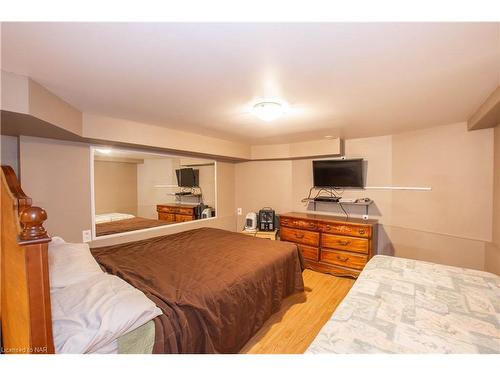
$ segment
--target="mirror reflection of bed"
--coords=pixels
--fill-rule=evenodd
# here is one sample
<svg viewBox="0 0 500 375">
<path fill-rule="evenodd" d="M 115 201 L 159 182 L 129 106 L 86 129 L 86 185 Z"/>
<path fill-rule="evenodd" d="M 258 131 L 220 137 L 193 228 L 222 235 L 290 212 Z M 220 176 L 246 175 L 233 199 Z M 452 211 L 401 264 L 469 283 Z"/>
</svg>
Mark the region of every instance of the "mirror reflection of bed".
<svg viewBox="0 0 500 375">
<path fill-rule="evenodd" d="M 176 156 L 120 149 L 93 147 L 94 231 L 97 237 L 153 228 L 208 218 L 215 216 L 215 162 L 209 159 L 187 158 Z"/>
</svg>

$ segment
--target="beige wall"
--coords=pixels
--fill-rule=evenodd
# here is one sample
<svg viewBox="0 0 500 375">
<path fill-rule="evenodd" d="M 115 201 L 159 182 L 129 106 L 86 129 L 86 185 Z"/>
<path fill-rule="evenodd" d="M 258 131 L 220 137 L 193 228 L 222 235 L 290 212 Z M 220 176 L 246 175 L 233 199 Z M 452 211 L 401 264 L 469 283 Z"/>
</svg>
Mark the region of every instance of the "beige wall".
<svg viewBox="0 0 500 375">
<path fill-rule="evenodd" d="M 209 205 L 207 206 L 215 207 L 216 202 L 215 201 L 215 165 L 208 165 L 204 166 L 192 167 L 199 170 L 199 185 L 202 190 L 203 200 L 204 204 Z"/>
<path fill-rule="evenodd" d="M 500 125 L 494 128 L 494 183 L 493 206 L 493 225 L 492 242 L 488 244 L 486 251 L 486 270 L 500 275 Z"/>
<path fill-rule="evenodd" d="M 90 182 L 90 145 L 22 136 L 20 140 L 20 158 L 22 186 L 25 193 L 33 198 L 33 204 L 46 209 L 48 214 L 48 219 L 46 223 L 46 227 L 51 235 L 61 236 L 69 241 L 82 241 L 82 230 L 89 230 L 91 226 L 91 218 L 90 201 L 91 197 Z"/>
<path fill-rule="evenodd" d="M 393 223 L 404 227 L 486 241 L 490 241 L 492 224 L 493 146 L 493 129 L 468 132 L 465 124 L 460 124 L 401 134 L 393 137 L 393 184 L 397 186 L 432 186 L 432 192 L 419 194 L 398 191 L 393 193 Z M 446 220 L 442 219 L 446 214 Z"/>
<path fill-rule="evenodd" d="M 91 229 L 90 155 L 90 146 L 85 144 L 51 140 L 31 137 L 20 137 L 20 156 L 22 184 L 25 192 L 33 198 L 34 204 L 45 208 L 48 214 L 47 227 L 50 234 L 64 237 L 68 241 L 82 241 L 82 230 Z M 230 230 L 235 230 L 234 186 L 234 165 L 230 163 L 217 162 L 217 179 L 218 213 L 216 218 L 166 226 L 161 228 L 155 228 L 141 233 L 125 234 L 113 238 L 101 239 L 92 242 L 91 246 L 100 246 L 173 233 L 206 226 Z"/>
<path fill-rule="evenodd" d="M 493 162 L 493 129 L 472 132 L 466 131 L 466 124 L 457 124 L 397 135 L 393 137 L 393 184 L 397 186 L 432 186 L 432 192 L 413 193 L 402 191 L 394 191 L 392 199 L 392 225 L 385 230 L 396 255 L 477 269 L 486 269 L 486 247 L 492 236 Z"/>
<path fill-rule="evenodd" d="M 136 163 L 94 160 L 94 182 L 95 214 L 114 213 L 126 213 L 138 216 L 138 188 L 137 167 Z"/>
<path fill-rule="evenodd" d="M 243 229 L 245 216 L 249 212 L 258 212 L 258 210 L 266 206 L 270 206 L 278 213 L 282 213 L 289 210 L 292 200 L 292 161 L 259 161 L 240 163 L 235 165 L 235 173 L 236 207 L 241 208 L 244 215 L 238 216 L 237 225 L 239 229 Z"/>
<path fill-rule="evenodd" d="M 1 70 L 1 86 L 0 95 L 1 93 L 0 108 L 3 110 L 27 114 L 29 111 L 29 78 Z"/>
<path fill-rule="evenodd" d="M 31 115 L 55 125 L 73 133 L 80 135 L 82 134 L 82 114 L 80 111 L 47 90 L 47 89 L 31 79 L 29 79 L 29 111 Z"/>
<path fill-rule="evenodd" d="M 400 256 L 480 269 L 485 269 L 485 248 L 491 237 L 492 220 L 493 150 L 492 129 L 467 133 L 466 123 L 460 123 L 390 136 L 345 140 L 345 153 L 347 157 L 362 157 L 368 161 L 366 186 L 431 186 L 431 192 L 377 190 L 349 190 L 344 193 L 346 197 L 370 197 L 376 202 L 370 209 L 370 216 L 381 222 L 379 246 L 380 252 Z M 278 212 L 307 210 L 301 199 L 307 195 L 312 183 L 312 158 L 289 161 L 256 161 L 236 165 L 236 207 L 243 207 L 243 215 L 238 217 L 238 227 L 242 227 L 245 213 L 259 209 L 264 205 L 272 206 Z M 318 204 L 318 211 L 326 213 L 341 214 L 340 210 L 329 204 Z M 350 213 L 359 217 L 363 210 L 351 207 Z"/>
<path fill-rule="evenodd" d="M 251 159 L 255 160 L 266 159 L 285 159 L 305 157 L 315 157 L 341 155 L 341 142 L 340 138 L 334 138 L 330 139 L 325 139 L 310 141 L 299 142 L 284 144 L 258 145 L 251 145 Z"/>
<path fill-rule="evenodd" d="M 17 174 L 19 174 L 18 163 L 19 154 L 18 149 L 18 137 L 6 136 L 2 135 L 0 138 L 0 149 L 1 165 L 8 165 L 12 167 Z"/>
<path fill-rule="evenodd" d="M 138 216 L 155 219 L 157 218 L 156 205 L 160 203 L 169 203 L 174 201 L 174 198 L 168 194 L 175 190 L 171 188 L 155 188 L 154 185 L 169 185 L 176 184 L 175 179 L 175 165 L 176 159 L 170 158 L 149 159 L 145 159 L 143 164 L 137 165 L 138 181 Z"/>
</svg>

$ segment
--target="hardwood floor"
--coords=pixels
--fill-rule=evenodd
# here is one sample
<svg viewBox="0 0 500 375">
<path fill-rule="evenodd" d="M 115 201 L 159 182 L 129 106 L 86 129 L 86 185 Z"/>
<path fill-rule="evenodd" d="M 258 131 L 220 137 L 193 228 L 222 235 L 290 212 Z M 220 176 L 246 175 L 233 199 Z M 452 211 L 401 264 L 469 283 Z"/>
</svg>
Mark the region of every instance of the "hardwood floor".
<svg viewBox="0 0 500 375">
<path fill-rule="evenodd" d="M 290 354 L 303 353 L 307 348 L 325 323 L 353 285 L 354 280 L 347 278 L 342 278 L 320 273 L 308 269 L 303 272 L 305 287 L 305 292 L 288 297 L 284 302 L 279 312 L 275 313 L 239 353 L 258 354 Z"/>
</svg>

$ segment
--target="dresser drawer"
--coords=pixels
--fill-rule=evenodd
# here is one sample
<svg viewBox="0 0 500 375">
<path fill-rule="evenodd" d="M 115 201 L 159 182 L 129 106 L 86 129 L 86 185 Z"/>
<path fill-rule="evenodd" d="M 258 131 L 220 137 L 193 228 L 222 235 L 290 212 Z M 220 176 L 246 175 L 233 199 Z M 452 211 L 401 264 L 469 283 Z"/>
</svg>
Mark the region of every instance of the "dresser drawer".
<svg viewBox="0 0 500 375">
<path fill-rule="evenodd" d="M 158 218 L 159 220 L 163 220 L 173 222 L 175 221 L 175 215 L 170 213 L 160 212 L 158 214 Z"/>
<path fill-rule="evenodd" d="M 184 215 L 176 214 L 175 217 L 175 221 L 179 222 L 183 222 L 190 221 L 194 220 L 194 216 L 188 215 Z"/>
<path fill-rule="evenodd" d="M 176 207 L 162 206 L 157 206 L 157 211 L 160 212 L 173 213 L 177 213 L 177 209 L 178 210 Z"/>
<path fill-rule="evenodd" d="M 361 270 L 366 265 L 368 256 L 363 255 L 350 253 L 339 251 L 331 250 L 326 250 L 322 249 L 320 255 L 320 261 L 331 264 Z"/>
<path fill-rule="evenodd" d="M 339 266 L 328 263 L 322 262 L 317 262 L 305 260 L 306 267 L 318 272 L 326 273 L 338 276 L 344 277 L 344 276 L 356 278 L 360 275 L 360 270 L 343 266 Z"/>
<path fill-rule="evenodd" d="M 358 238 L 345 236 L 341 236 L 323 233 L 321 237 L 321 247 L 331 248 L 340 250 L 344 250 L 367 254 L 369 247 L 369 240 L 362 238 Z"/>
<path fill-rule="evenodd" d="M 188 207 L 187 208 L 181 207 L 177 208 L 177 214 L 188 215 L 193 216 L 193 209 Z"/>
<path fill-rule="evenodd" d="M 319 257 L 319 248 L 298 244 L 297 245 L 297 246 L 305 259 L 314 261 L 318 261 Z"/>
<path fill-rule="evenodd" d="M 298 229 L 283 227 L 281 229 L 280 236 L 282 240 L 287 241 L 299 243 L 312 246 L 319 246 L 319 233 Z"/>
<path fill-rule="evenodd" d="M 364 226 L 345 224 L 324 223 L 320 223 L 318 226 L 321 231 L 325 233 L 340 234 L 358 237 L 370 238 L 372 235 L 370 226 Z"/>
<path fill-rule="evenodd" d="M 313 230 L 318 230 L 318 226 L 315 222 L 311 221 L 298 219 L 290 218 L 284 217 L 286 218 L 280 218 L 280 222 L 281 226 L 293 227 L 294 228 Z"/>
</svg>

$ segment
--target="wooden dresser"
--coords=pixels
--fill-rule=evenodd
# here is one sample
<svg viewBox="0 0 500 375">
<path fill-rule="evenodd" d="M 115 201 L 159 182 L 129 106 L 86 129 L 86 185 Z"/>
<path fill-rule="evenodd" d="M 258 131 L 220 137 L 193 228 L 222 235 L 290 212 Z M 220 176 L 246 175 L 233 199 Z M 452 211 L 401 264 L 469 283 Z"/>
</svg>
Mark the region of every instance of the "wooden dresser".
<svg viewBox="0 0 500 375">
<path fill-rule="evenodd" d="M 378 221 L 357 219 L 324 215 L 292 212 L 280 215 L 280 240 L 296 243 L 304 257 L 308 268 L 321 272 L 342 276 L 357 277 L 367 262 L 376 251 L 377 241 Z"/>
<path fill-rule="evenodd" d="M 196 216 L 195 209 L 198 205 L 172 203 L 170 204 L 157 204 L 158 220 L 164 220 L 174 222 L 184 222 L 189 221 L 196 220 Z"/>
</svg>

